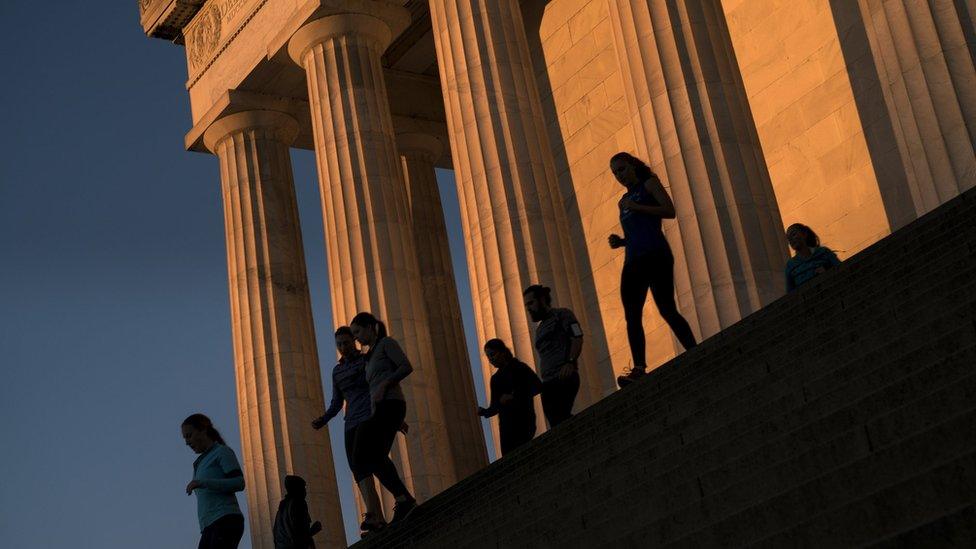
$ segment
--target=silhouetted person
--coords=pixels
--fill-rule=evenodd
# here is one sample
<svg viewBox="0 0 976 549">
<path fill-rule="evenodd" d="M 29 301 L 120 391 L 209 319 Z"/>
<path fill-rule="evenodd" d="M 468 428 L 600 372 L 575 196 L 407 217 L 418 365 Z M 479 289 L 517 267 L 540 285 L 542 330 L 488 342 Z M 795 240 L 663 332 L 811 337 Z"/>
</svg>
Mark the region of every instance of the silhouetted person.
<svg viewBox="0 0 976 549">
<path fill-rule="evenodd" d="M 244 518 L 237 501 L 235 493 L 244 490 L 245 486 L 242 470 L 234 453 L 226 444 L 208 417 L 202 414 L 193 414 L 185 419 L 181 428 L 185 443 L 199 456 L 193 463 L 193 478 L 186 488 L 187 495 L 196 493 L 198 517 L 201 533 L 198 549 L 236 549 L 244 533 Z"/>
<path fill-rule="evenodd" d="M 280 503 L 274 522 L 273 533 L 275 549 L 315 549 L 313 537 L 323 529 L 319 521 L 312 523 L 309 513 L 306 498 L 306 482 L 302 477 L 288 475 L 284 480 L 286 495 Z"/>
<path fill-rule="evenodd" d="M 501 339 L 490 339 L 483 348 L 489 361 L 497 370 L 492 376 L 490 382 L 491 401 L 489 408 L 478 408 L 479 416 L 489 418 L 498 414 L 501 451 L 503 455 L 532 440 L 536 431 L 536 416 L 533 403 L 534 397 L 542 391 L 542 382 L 529 366 L 515 358 L 510 350 Z"/>
<path fill-rule="evenodd" d="M 572 408 L 580 386 L 577 361 L 582 349 L 583 333 L 580 324 L 571 310 L 563 308 L 553 308 L 551 302 L 551 292 L 549 288 L 541 285 L 531 285 L 523 291 L 525 307 L 532 321 L 539 323 L 535 335 L 535 347 L 539 356 L 539 370 L 542 381 L 541 397 L 543 410 L 550 427 L 554 427 L 572 416 Z"/>
<path fill-rule="evenodd" d="M 820 245 L 820 239 L 810 227 L 797 223 L 788 227 L 786 234 L 790 247 L 796 252 L 792 258 L 787 261 L 785 272 L 787 292 L 792 291 L 816 276 L 841 263 L 835 253 L 829 249 Z"/>
<path fill-rule="evenodd" d="M 372 414 L 358 429 L 354 443 L 354 476 L 363 494 L 367 515 L 364 522 L 365 530 L 382 528 L 384 519 L 376 491 L 369 492 L 363 484 L 373 484 L 370 475 L 374 475 L 395 498 L 394 513 L 391 524 L 405 519 L 418 505 L 402 481 L 389 455 L 396 433 L 403 423 L 406 413 L 406 404 L 400 382 L 414 371 L 407 357 L 397 341 L 387 335 L 385 325 L 368 312 L 361 312 L 355 316 L 349 325 L 357 341 L 368 348 L 366 372 L 372 407 Z"/>
<path fill-rule="evenodd" d="M 359 470 L 355 462 L 354 450 L 355 440 L 361 426 L 372 415 L 372 408 L 369 385 L 366 379 L 366 370 L 367 358 L 357 347 L 351 328 L 343 325 L 335 331 L 335 340 L 340 359 L 333 369 L 332 375 L 333 391 L 330 405 L 323 416 L 312 421 L 313 428 L 320 429 L 339 413 L 345 401 L 346 409 L 344 420 L 344 437 L 347 462 L 351 471 Z M 359 485 L 364 501 L 378 498 L 371 474 L 364 474 Z M 363 530 L 375 529 L 383 517 L 377 517 L 367 513 L 361 526 Z"/>
<path fill-rule="evenodd" d="M 643 322 L 643 310 L 649 288 L 660 314 L 685 349 L 694 348 L 697 343 L 689 325 L 679 312 L 675 303 L 673 271 L 674 257 L 662 230 L 662 219 L 673 219 L 676 215 L 673 203 L 656 174 L 642 161 L 623 151 L 610 158 L 610 169 L 619 183 L 627 188 L 619 203 L 620 221 L 625 236 L 611 234 L 608 240 L 611 248 L 625 247 L 625 260 L 621 275 L 620 289 L 632 359 L 632 368 L 617 380 L 621 388 L 637 380 L 646 373 L 646 343 Z"/>
</svg>

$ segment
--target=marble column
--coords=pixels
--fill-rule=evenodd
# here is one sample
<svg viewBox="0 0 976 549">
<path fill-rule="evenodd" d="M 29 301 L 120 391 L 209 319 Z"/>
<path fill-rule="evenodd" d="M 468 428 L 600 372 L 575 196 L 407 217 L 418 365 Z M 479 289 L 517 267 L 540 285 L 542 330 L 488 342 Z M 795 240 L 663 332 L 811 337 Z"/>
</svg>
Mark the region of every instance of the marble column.
<svg viewBox="0 0 976 549">
<path fill-rule="evenodd" d="M 415 370 L 402 384 L 407 401 L 407 421 L 411 429 L 407 437 L 397 436 L 394 454 L 408 487 L 420 501 L 426 500 L 457 480 L 449 442 L 433 353 L 411 225 L 407 192 L 403 180 L 380 57 L 394 35 L 410 21 L 406 9 L 386 2 L 372 2 L 372 14 L 352 13 L 329 15 L 304 25 L 289 41 L 288 52 L 306 71 L 315 149 L 321 191 L 334 319 L 347 324 L 358 311 L 370 311 L 386 323 L 389 333 L 402 344 Z"/>
<path fill-rule="evenodd" d="M 286 474 L 300 475 L 308 482 L 308 499 L 311 515 L 322 522 L 325 529 L 318 539 L 325 547 L 346 547 L 330 442 L 327 434 L 311 430 L 310 421 L 325 409 L 289 149 L 298 131 L 298 123 L 286 114 L 270 111 L 250 111 L 230 115 L 216 121 L 204 134 L 205 146 L 219 158 L 224 209 L 235 369 L 249 522 L 254 548 L 273 549 L 272 525 L 278 505 L 284 494 L 283 481 Z"/>
<path fill-rule="evenodd" d="M 594 402 L 615 388 L 611 369 L 597 367 L 597 348 L 605 355 L 606 344 L 600 323 L 589 321 L 580 286 L 581 274 L 577 271 L 564 202 L 557 181 L 518 1 L 473 2 L 469 0 L 430 0 L 430 9 L 460 202 L 479 343 L 497 337 L 511 344 L 516 356 L 528 363 L 534 363 L 533 331 L 524 306 L 522 290 L 531 284 L 542 283 L 552 288 L 555 305 L 573 309 L 588 335 L 580 361 L 581 387 L 576 409 Z M 484 379 L 490 377 L 491 367 L 483 360 Z"/>
<path fill-rule="evenodd" d="M 924 2 L 913 0 L 857 0 L 878 72 L 898 150 L 904 165 L 915 215 L 903 220 L 902 224 L 933 209 L 976 184 L 976 70 L 974 66 L 973 19 L 976 14 L 972 3 L 944 1 Z"/>
<path fill-rule="evenodd" d="M 483 432 L 477 415 L 472 413 L 478 406 L 465 339 L 444 216 L 434 166 L 444 149 L 439 139 L 431 135 L 416 133 L 399 133 L 397 137 L 403 173 L 408 195 L 410 212 L 424 300 L 430 329 L 434 361 L 444 408 L 451 449 L 458 478 L 463 478 L 488 465 Z"/>
<path fill-rule="evenodd" d="M 719 0 L 610 0 L 615 43 L 627 93 L 638 150 L 634 151 L 658 173 L 674 200 L 677 218 L 664 226 L 675 255 L 675 274 L 678 305 L 701 339 L 709 337 L 783 294 L 783 267 L 788 256 L 782 224 Z"/>
</svg>

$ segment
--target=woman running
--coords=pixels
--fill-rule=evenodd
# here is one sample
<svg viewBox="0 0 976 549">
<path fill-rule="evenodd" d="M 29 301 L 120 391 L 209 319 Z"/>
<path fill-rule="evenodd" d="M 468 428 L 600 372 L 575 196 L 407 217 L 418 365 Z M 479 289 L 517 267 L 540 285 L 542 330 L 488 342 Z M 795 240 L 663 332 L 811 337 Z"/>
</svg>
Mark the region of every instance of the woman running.
<svg viewBox="0 0 976 549">
<path fill-rule="evenodd" d="M 690 327 L 677 309 L 674 297 L 673 267 L 674 263 L 672 252 L 662 230 L 662 219 L 673 219 L 676 215 L 673 203 L 658 177 L 644 162 L 623 151 L 610 158 L 610 169 L 619 183 L 627 189 L 619 202 L 620 222 L 625 236 L 611 234 L 608 240 L 612 249 L 625 247 L 625 260 L 621 275 L 620 288 L 633 364 L 631 370 L 618 378 L 618 384 L 623 387 L 637 380 L 646 373 L 646 344 L 643 323 L 643 310 L 649 288 L 660 314 L 685 349 L 692 349 L 697 343 Z"/>
<path fill-rule="evenodd" d="M 333 390 L 331 402 L 324 415 L 312 421 L 312 427 L 317 430 L 327 425 L 329 421 L 341 411 L 345 402 L 347 408 L 344 417 L 344 438 L 347 461 L 351 471 L 358 471 L 354 454 L 355 440 L 360 428 L 372 413 L 369 385 L 366 379 L 367 358 L 357 347 L 351 328 L 343 325 L 335 331 L 335 341 L 340 357 L 332 372 Z M 379 501 L 372 475 L 364 473 L 356 480 L 364 502 Z M 378 516 L 372 511 L 367 511 L 360 526 L 362 530 L 368 532 L 386 525 L 381 512 Z"/>
<path fill-rule="evenodd" d="M 354 443 L 353 459 L 356 468 L 353 472 L 357 483 L 371 482 L 371 474 L 395 497 L 394 514 L 390 524 L 404 520 L 416 507 L 416 501 L 406 488 L 389 456 L 396 434 L 403 423 L 406 413 L 406 404 L 400 382 L 414 370 L 397 341 L 387 335 L 386 326 L 369 312 L 361 312 L 354 317 L 350 324 L 353 335 L 359 343 L 369 348 L 365 371 L 370 395 L 372 414 L 358 429 Z M 374 491 L 370 496 L 370 500 L 364 502 L 368 516 L 364 529 L 382 528 L 383 516 L 379 500 Z"/>
<path fill-rule="evenodd" d="M 185 419 L 182 425 L 182 435 L 187 445 L 200 456 L 193 463 L 193 478 L 186 488 L 186 494 L 196 494 L 198 517 L 201 533 L 198 549 L 236 549 L 244 533 L 244 518 L 237 501 L 235 493 L 244 490 L 245 486 L 242 470 L 233 450 L 228 447 L 208 417 L 202 414 L 193 414 Z"/>
</svg>

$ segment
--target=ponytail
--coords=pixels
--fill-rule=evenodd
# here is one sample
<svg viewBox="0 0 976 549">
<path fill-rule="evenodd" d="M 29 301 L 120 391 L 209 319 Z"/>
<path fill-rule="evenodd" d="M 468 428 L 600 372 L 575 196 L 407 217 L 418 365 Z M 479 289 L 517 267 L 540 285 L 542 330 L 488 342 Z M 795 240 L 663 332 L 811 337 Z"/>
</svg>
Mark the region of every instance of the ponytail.
<svg viewBox="0 0 976 549">
<path fill-rule="evenodd" d="M 642 184 L 651 179 L 658 177 L 647 164 L 638 158 L 626 152 L 619 152 L 611 157 L 611 162 L 616 161 L 623 161 L 628 163 L 633 166 L 638 182 Z"/>
<path fill-rule="evenodd" d="M 354 317 L 350 323 L 362 327 L 375 329 L 377 334 L 377 340 L 388 337 L 388 333 L 385 324 L 369 312 L 360 312 Z"/>
<path fill-rule="evenodd" d="M 184 426 L 190 426 L 197 430 L 202 430 L 206 432 L 207 436 L 216 442 L 226 446 L 226 443 L 214 426 L 211 420 L 206 415 L 198 413 L 196 413 L 187 417 L 182 424 Z"/>
</svg>

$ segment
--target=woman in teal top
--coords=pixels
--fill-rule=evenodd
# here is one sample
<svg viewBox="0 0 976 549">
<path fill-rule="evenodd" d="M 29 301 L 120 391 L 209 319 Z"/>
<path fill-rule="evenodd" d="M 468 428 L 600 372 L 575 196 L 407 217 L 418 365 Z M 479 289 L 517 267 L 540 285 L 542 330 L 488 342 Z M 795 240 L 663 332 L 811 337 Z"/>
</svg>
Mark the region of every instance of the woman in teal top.
<svg viewBox="0 0 976 549">
<path fill-rule="evenodd" d="M 790 246 L 797 253 L 787 262 L 785 271 L 787 291 L 791 292 L 801 285 L 829 269 L 841 263 L 834 252 L 827 248 L 821 246 L 819 238 L 811 228 L 805 225 L 797 223 L 788 227 L 786 235 Z"/>
<path fill-rule="evenodd" d="M 236 549 L 243 535 L 244 527 L 244 518 L 237 501 L 235 492 L 244 491 L 244 480 L 242 471 L 234 452 L 228 447 L 208 417 L 202 414 L 192 414 L 182 424 L 182 433 L 187 445 L 200 456 L 193 463 L 193 478 L 186 488 L 187 495 L 196 493 L 198 516 L 201 533 L 198 549 Z"/>
</svg>

